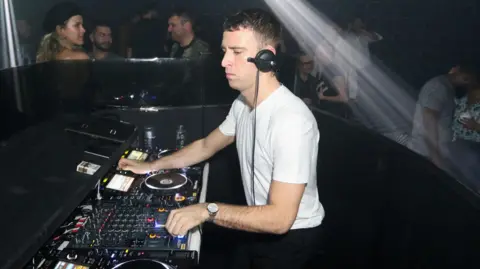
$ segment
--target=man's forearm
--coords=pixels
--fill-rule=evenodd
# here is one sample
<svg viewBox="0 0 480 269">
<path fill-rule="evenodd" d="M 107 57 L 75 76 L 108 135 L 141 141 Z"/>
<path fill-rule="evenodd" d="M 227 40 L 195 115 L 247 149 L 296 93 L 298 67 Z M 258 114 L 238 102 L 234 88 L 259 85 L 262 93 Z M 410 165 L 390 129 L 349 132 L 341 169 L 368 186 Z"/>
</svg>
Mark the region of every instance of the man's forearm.
<svg viewBox="0 0 480 269">
<path fill-rule="evenodd" d="M 348 100 L 345 98 L 339 95 L 335 96 L 322 96 L 324 97 L 320 100 L 330 101 L 333 102 L 342 103 L 346 103 Z"/>
<path fill-rule="evenodd" d="M 228 228 L 251 232 L 264 233 L 281 234 L 287 232 L 291 226 L 285 218 L 282 218 L 281 214 L 273 205 L 257 206 L 238 206 L 234 205 L 218 204 L 219 208 L 218 214 L 215 218 L 214 223 L 220 226 Z"/>
<path fill-rule="evenodd" d="M 160 158 L 152 163 L 152 170 L 171 169 L 176 169 L 190 166 L 201 162 L 209 158 L 214 154 L 205 149 L 203 145 L 203 138 L 194 142 L 183 148 L 177 152 L 168 156 Z"/>
</svg>

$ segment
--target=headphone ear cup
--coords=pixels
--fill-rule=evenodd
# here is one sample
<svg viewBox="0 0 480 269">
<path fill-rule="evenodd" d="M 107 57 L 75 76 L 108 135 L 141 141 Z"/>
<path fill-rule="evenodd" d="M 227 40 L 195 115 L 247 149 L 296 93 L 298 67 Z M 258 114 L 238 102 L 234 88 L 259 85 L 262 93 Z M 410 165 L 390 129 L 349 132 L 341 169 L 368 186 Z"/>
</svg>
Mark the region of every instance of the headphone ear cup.
<svg viewBox="0 0 480 269">
<path fill-rule="evenodd" d="M 273 71 L 273 70 L 276 65 L 276 57 L 274 53 L 270 50 L 269 50 L 263 49 L 265 50 L 260 50 L 257 54 L 255 58 L 255 63 L 260 72 L 268 72 Z"/>
</svg>

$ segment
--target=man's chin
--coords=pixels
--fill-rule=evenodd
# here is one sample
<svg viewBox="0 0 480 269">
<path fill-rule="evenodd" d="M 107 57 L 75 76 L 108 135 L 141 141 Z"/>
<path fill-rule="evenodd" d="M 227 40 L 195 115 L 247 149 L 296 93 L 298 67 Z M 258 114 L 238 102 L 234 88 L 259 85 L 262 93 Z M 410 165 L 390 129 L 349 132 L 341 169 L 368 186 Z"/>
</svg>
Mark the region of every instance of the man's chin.
<svg viewBox="0 0 480 269">
<path fill-rule="evenodd" d="M 236 86 L 239 86 L 235 83 L 236 82 L 232 80 L 228 80 L 228 82 L 229 86 L 233 89 L 236 89 Z"/>
<path fill-rule="evenodd" d="M 241 92 L 242 91 L 238 89 L 240 88 L 237 84 L 229 82 L 229 84 L 230 88 L 236 91 L 237 91 Z"/>
<path fill-rule="evenodd" d="M 111 47 L 112 46 L 96 46 L 96 48 L 104 52 L 109 52 Z"/>
</svg>

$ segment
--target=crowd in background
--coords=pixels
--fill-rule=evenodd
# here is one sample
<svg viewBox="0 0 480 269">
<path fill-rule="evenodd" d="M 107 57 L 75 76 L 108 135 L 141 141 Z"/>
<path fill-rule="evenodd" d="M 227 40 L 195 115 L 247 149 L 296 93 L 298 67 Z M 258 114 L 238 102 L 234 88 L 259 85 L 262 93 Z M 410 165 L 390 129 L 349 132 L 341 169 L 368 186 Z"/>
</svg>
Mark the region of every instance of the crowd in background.
<svg viewBox="0 0 480 269">
<path fill-rule="evenodd" d="M 42 25 L 46 35 L 39 41 L 32 40 L 28 22 L 24 20 L 17 21 L 17 29 L 20 39 L 20 52 L 23 64 L 56 60 L 115 60 L 129 58 L 152 58 L 156 57 L 193 58 L 211 54 L 219 53 L 219 44 L 209 44 L 199 32 L 198 21 L 188 9 L 173 10 L 167 18 L 160 18 L 156 5 L 149 5 L 134 13 L 116 29 L 100 18 L 95 19 L 86 30 L 83 12 L 73 3 L 61 3 L 52 8 L 46 15 Z M 367 126 L 380 116 L 370 112 L 372 106 L 380 105 L 379 101 L 366 100 L 365 92 L 371 92 L 372 84 L 368 76 L 374 65 L 370 59 L 369 44 L 383 40 L 382 35 L 369 28 L 361 18 L 351 18 L 350 22 L 345 25 L 338 24 L 332 27 L 336 31 L 337 38 L 328 42 L 320 42 L 313 47 L 297 42 L 291 34 L 286 34 L 281 46 L 276 50 L 279 57 L 283 55 L 283 59 L 294 59 L 294 61 L 283 60 L 278 70 L 281 81 L 307 104 L 347 120 L 359 122 Z M 379 132 L 410 148 L 458 177 L 466 178 L 480 190 L 480 94 L 479 73 L 475 67 L 459 63 L 457 67 L 428 81 L 420 90 L 410 127 L 392 125 Z M 209 33 L 203 36 L 222 35 L 220 33 Z M 209 31 L 203 28 L 203 33 Z"/>
</svg>

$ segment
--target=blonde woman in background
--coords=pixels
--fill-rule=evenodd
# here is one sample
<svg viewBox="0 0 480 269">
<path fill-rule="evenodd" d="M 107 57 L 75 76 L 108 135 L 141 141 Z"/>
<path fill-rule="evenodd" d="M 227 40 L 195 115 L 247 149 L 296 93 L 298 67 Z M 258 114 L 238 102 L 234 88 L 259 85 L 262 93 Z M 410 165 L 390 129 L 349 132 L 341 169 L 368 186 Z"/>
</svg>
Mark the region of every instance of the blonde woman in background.
<svg viewBox="0 0 480 269">
<path fill-rule="evenodd" d="M 82 46 L 84 43 L 84 38 L 85 30 L 83 26 L 83 18 L 80 9 L 76 4 L 68 2 L 64 2 L 56 5 L 48 11 L 44 20 L 43 27 L 46 33 L 43 37 L 38 50 L 36 58 L 36 63 L 55 60 L 84 60 L 89 59 L 88 55 L 84 52 Z"/>
</svg>

